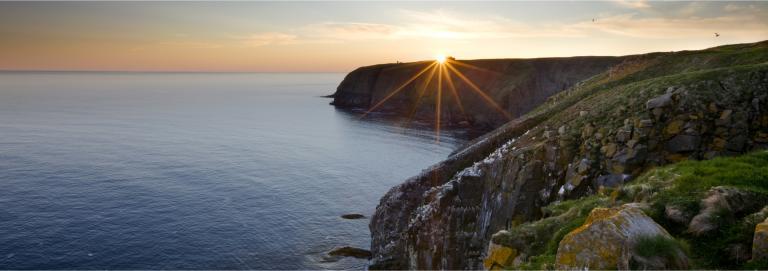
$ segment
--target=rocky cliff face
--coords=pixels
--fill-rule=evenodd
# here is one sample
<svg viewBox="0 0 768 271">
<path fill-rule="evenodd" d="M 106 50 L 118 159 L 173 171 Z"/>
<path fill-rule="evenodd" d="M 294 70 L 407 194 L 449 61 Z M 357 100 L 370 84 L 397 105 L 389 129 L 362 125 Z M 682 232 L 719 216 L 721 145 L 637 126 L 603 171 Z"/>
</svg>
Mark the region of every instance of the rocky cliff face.
<svg viewBox="0 0 768 271">
<path fill-rule="evenodd" d="M 621 61 L 621 57 L 574 57 L 568 58 L 516 59 L 484 60 L 465 60 L 451 61 L 453 67 L 486 94 L 512 117 L 517 117 L 529 111 L 552 95 L 568 88 L 578 82 L 602 72 Z M 428 66 L 433 62 L 417 62 L 413 63 L 383 64 L 359 68 L 347 75 L 335 92 L 332 104 L 338 107 L 349 108 L 369 109 Z M 482 128 L 495 128 L 511 120 L 492 107 L 465 81 L 446 68 L 446 72 L 450 77 L 443 75 L 443 98 L 442 119 L 449 125 L 465 121 L 475 127 Z M 435 90 L 438 80 L 438 71 L 433 77 L 430 69 L 407 85 L 375 110 L 407 117 L 413 113 L 415 118 L 430 121 L 434 119 Z M 449 92 L 448 79 L 455 86 L 457 93 L 456 97 Z M 455 101 L 458 95 L 462 107 Z M 425 90 L 425 95 L 419 95 Z"/>
<path fill-rule="evenodd" d="M 550 98 L 534 110 L 477 139 L 447 159 L 389 191 L 382 199 L 371 221 L 373 263 L 371 268 L 414 269 L 480 269 L 491 237 L 494 233 L 548 217 L 546 207 L 552 203 L 592 195 L 603 187 L 619 187 L 652 168 L 689 159 L 707 159 L 722 155 L 733 155 L 768 146 L 768 42 L 674 53 L 660 53 L 626 57 L 606 71 L 585 80 Z M 543 238 L 533 233 L 510 242 L 516 252 L 531 255 Z M 336 93 L 354 93 L 362 92 L 341 91 Z"/>
</svg>

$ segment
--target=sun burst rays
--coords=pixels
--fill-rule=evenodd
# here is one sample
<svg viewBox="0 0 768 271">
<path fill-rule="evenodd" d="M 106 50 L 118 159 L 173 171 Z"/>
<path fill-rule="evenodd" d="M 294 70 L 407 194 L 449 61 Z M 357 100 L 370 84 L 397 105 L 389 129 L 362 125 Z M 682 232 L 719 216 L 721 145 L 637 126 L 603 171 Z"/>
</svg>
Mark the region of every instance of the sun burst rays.
<svg viewBox="0 0 768 271">
<path fill-rule="evenodd" d="M 508 120 L 512 120 L 512 116 L 505 110 L 474 82 L 452 65 L 465 67 L 483 72 L 493 73 L 497 72 L 482 68 L 466 63 L 462 63 L 450 57 L 444 57 L 440 56 L 433 62 L 417 72 L 402 84 L 388 93 L 385 97 L 372 106 L 364 113 L 359 118 L 363 118 L 381 106 L 412 83 L 429 71 L 428 75 L 420 82 L 420 87 L 414 88 L 418 92 L 405 124 L 403 125 L 404 129 L 413 119 L 417 110 L 424 99 L 425 94 L 430 91 L 430 86 L 434 85 L 434 101 L 435 111 L 434 122 L 436 143 L 440 141 L 443 118 L 443 88 L 444 84 L 448 86 L 447 90 L 450 94 L 456 105 L 459 109 L 463 117 L 468 119 L 467 113 L 462 101 L 459 91 L 454 83 L 454 76 L 458 78 L 486 103 Z M 408 63 L 403 65 L 411 66 L 415 64 Z M 394 70 L 399 67 L 393 67 Z M 434 82 L 435 76 L 437 80 Z"/>
<path fill-rule="evenodd" d="M 366 116 L 368 114 L 376 109 L 383 104 L 389 99 L 398 93 L 408 85 L 415 80 L 421 75 L 431 68 L 432 66 L 437 65 L 436 63 L 432 63 L 407 80 L 407 81 L 391 92 L 377 103 L 364 113 L 361 117 L 362 118 Z"/>
</svg>

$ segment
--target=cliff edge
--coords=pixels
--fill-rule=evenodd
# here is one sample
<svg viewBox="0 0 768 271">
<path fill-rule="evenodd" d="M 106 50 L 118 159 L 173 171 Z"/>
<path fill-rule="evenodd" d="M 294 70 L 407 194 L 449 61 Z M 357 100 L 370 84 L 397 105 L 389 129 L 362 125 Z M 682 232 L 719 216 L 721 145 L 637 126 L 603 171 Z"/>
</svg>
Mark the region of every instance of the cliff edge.
<svg viewBox="0 0 768 271">
<path fill-rule="evenodd" d="M 392 189 L 382 198 L 370 223 L 373 256 L 371 269 L 454 269 L 554 267 L 577 268 L 583 263 L 557 251 L 559 246 L 578 250 L 561 242 L 564 236 L 581 225 L 593 207 L 612 208 L 636 201 L 669 205 L 674 219 L 676 202 L 664 197 L 663 187 L 676 187 L 676 182 L 690 182 L 667 176 L 667 183 L 648 176 L 652 169 L 689 160 L 705 160 L 721 156 L 741 155 L 754 150 L 768 148 L 768 42 L 717 47 L 706 50 L 648 54 L 613 58 L 589 58 L 488 61 L 501 65 L 506 79 L 487 79 L 484 86 L 511 112 L 522 115 L 472 142 L 446 159 Z M 395 64 L 362 68 L 350 74 L 334 96 L 336 105 L 367 106 L 384 94 L 393 82 Z M 665 261 L 646 255 L 640 244 L 670 244 L 666 233 L 653 240 L 638 236 L 626 241 L 632 253 L 625 263 L 649 267 L 680 267 L 681 259 Z M 682 215 L 708 212 L 706 191 L 720 184 L 733 184 L 724 178 L 702 184 L 679 209 Z M 692 263 L 698 267 L 733 267 L 746 262 L 737 248 L 735 259 L 725 253 L 713 254 L 718 261 Z M 507 101 L 524 99 L 541 100 L 537 107 L 529 112 Z M 757 210 L 764 202 L 760 193 L 758 205 L 733 211 L 733 222 Z M 749 251 L 746 241 L 723 241 L 715 251 L 730 251 L 732 244 Z M 510 65 L 534 66 L 539 61 L 547 62 L 547 68 L 530 68 L 529 72 L 514 74 Z M 768 183 L 759 182 L 747 192 L 729 192 L 724 195 L 752 195 L 750 191 L 768 191 Z M 657 207 L 647 209 L 653 219 L 665 227 L 671 220 L 659 219 Z M 522 81 L 538 86 L 535 99 L 525 97 L 532 90 L 522 87 Z M 580 65 L 587 59 L 597 59 L 600 64 L 586 65 L 582 74 Z M 609 197 L 597 197 L 604 191 L 626 191 Z M 690 234 L 689 230 L 666 229 L 672 234 Z M 568 78 L 566 87 L 553 78 Z M 403 93 L 402 103 L 410 106 L 408 95 Z M 693 260 L 709 256 L 693 252 Z M 491 111 L 474 112 L 477 119 Z M 670 257 L 685 251 L 675 247 Z M 559 69 L 554 63 L 569 63 Z M 641 181 L 629 192 L 635 180 Z"/>
<path fill-rule="evenodd" d="M 448 125 L 456 125 L 463 122 L 479 129 L 491 130 L 529 111 L 552 95 L 571 87 L 578 82 L 605 71 L 610 67 L 622 61 L 623 57 L 571 57 L 566 58 L 512 59 L 470 60 L 450 60 L 448 64 L 456 71 L 446 68 L 444 73 L 437 67 L 436 72 L 431 69 L 433 61 L 376 65 L 358 68 L 347 75 L 332 96 L 334 105 L 341 108 L 349 108 L 382 112 L 403 117 L 412 117 L 424 121 L 434 121 L 437 77 L 443 74 L 443 85 L 441 119 Z M 507 115 L 500 113 L 471 86 L 469 82 L 473 84 L 504 111 Z M 395 91 L 397 92 L 376 108 L 371 108 Z M 456 96 L 449 92 L 448 80 L 456 90 Z M 415 75 L 421 75 L 398 90 Z"/>
</svg>

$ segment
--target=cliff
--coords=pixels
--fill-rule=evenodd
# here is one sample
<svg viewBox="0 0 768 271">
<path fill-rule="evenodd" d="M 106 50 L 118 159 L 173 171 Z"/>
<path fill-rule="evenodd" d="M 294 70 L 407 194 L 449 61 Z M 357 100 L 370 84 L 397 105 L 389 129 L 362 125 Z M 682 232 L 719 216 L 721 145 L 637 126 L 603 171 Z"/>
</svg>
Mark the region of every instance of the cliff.
<svg viewBox="0 0 768 271">
<path fill-rule="evenodd" d="M 452 66 L 474 84 L 507 113 L 509 118 L 499 112 L 482 97 L 464 80 L 451 71 L 446 69 L 456 90 L 456 97 L 448 90 L 448 76 L 444 76 L 441 117 L 447 125 L 455 125 L 464 121 L 474 127 L 489 130 L 507 122 L 512 118 L 521 116 L 543 102 L 550 96 L 568 88 L 580 81 L 605 71 L 622 60 L 622 57 L 573 57 L 567 58 L 513 59 L 483 60 L 452 60 Z M 427 62 L 384 64 L 358 68 L 347 75 L 333 95 L 333 105 L 343 108 L 370 109 L 412 77 L 434 62 Z M 431 77 L 432 73 L 430 69 L 404 87 L 374 111 L 405 117 L 411 116 L 424 121 L 434 120 L 435 94 L 438 73 Z M 456 102 L 455 97 L 460 98 L 461 106 Z M 431 93 L 422 94 L 425 89 Z"/>
<path fill-rule="evenodd" d="M 598 58 L 601 65 L 591 65 L 582 73 L 578 64 L 592 58 L 541 60 L 549 64 L 551 74 L 525 73 L 538 79 L 515 78 L 512 82 L 539 82 L 536 93 L 560 92 L 546 100 L 544 94 L 535 98 L 544 101 L 531 111 L 478 138 L 446 159 L 389 191 L 382 199 L 370 223 L 373 256 L 371 268 L 409 269 L 477 269 L 500 254 L 492 248 L 505 247 L 503 255 L 515 257 L 499 266 L 554 266 L 558 245 L 569 231 L 580 226 L 591 208 L 654 198 L 653 189 L 642 190 L 652 195 L 635 192 L 632 197 L 592 198 L 604 190 L 622 191 L 636 180 L 648 180 L 651 169 L 688 160 L 703 160 L 721 156 L 733 156 L 768 147 L 768 42 L 711 48 L 706 50 L 648 54 L 615 58 Z M 337 104 L 367 106 L 388 88 L 382 85 L 392 65 L 365 67 L 349 75 L 336 94 Z M 500 100 L 525 99 L 521 85 L 506 87 L 503 80 L 488 80 L 495 98 Z M 560 91 L 562 81 L 552 80 L 544 85 L 537 76 L 552 78 L 569 78 L 567 89 Z M 734 221 L 755 210 L 755 206 L 734 213 Z M 687 211 L 693 214 L 706 208 L 689 205 Z M 707 267 L 719 267 L 722 262 L 739 261 L 723 256 L 723 260 Z M 567 68 L 554 68 L 560 60 L 573 64 Z M 523 60 L 500 60 L 500 63 L 529 63 Z M 648 267 L 664 266 L 662 261 L 650 261 Z M 373 76 L 356 83 L 355 78 L 364 78 L 363 72 Z M 662 188 L 657 182 L 644 181 L 643 188 L 651 184 Z M 700 188 L 704 191 L 720 183 L 714 182 Z M 508 101 L 505 105 L 509 112 L 525 112 L 512 110 Z M 663 184 L 674 188 L 673 179 Z M 700 199 L 691 195 L 690 203 Z M 767 191 L 768 186 L 753 189 Z M 410 99 L 402 97 L 406 105 Z M 575 268 L 580 266 L 557 265 Z"/>
</svg>

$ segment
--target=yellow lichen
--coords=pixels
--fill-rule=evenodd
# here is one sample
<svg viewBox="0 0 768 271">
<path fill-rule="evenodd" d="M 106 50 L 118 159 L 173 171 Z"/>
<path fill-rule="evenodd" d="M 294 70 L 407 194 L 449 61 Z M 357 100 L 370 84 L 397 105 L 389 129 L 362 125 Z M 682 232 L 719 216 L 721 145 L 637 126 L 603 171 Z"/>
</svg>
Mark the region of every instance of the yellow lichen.
<svg viewBox="0 0 768 271">
<path fill-rule="evenodd" d="M 509 247 L 495 244 L 491 244 L 489 248 L 488 256 L 483 262 L 484 267 L 489 270 L 493 269 L 497 267 L 504 267 L 510 265 L 513 261 L 517 255 L 517 250 Z"/>
</svg>

